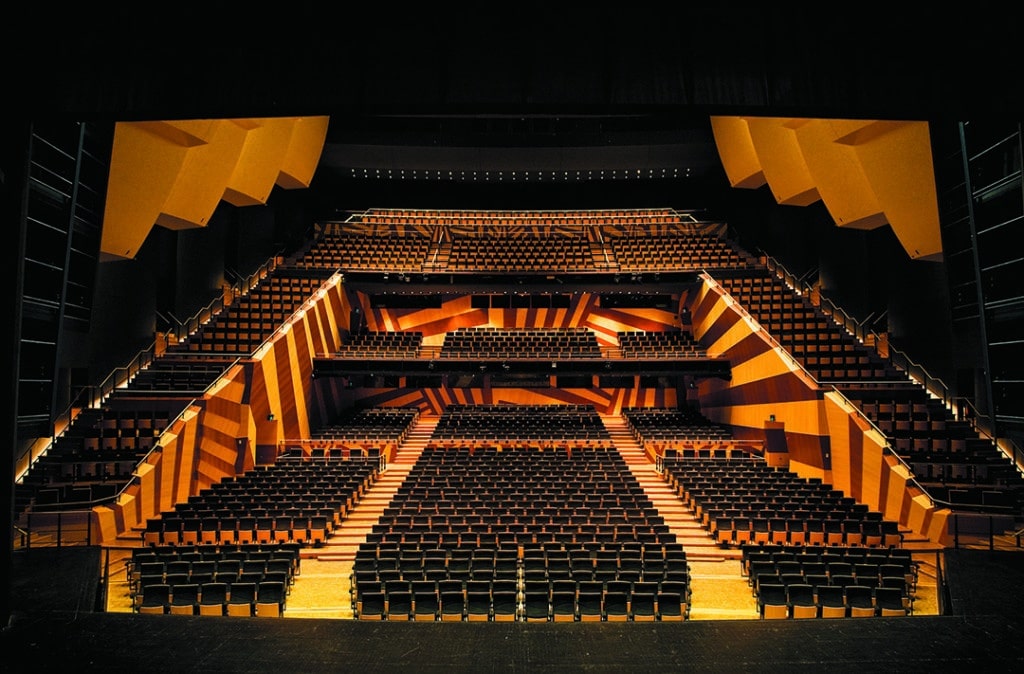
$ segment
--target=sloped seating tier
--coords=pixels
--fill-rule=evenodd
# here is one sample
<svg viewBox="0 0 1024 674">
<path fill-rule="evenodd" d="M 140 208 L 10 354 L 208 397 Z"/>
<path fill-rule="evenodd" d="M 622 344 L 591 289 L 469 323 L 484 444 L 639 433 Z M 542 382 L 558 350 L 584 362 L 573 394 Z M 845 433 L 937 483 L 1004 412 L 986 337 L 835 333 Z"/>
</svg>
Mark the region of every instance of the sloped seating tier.
<svg viewBox="0 0 1024 674">
<path fill-rule="evenodd" d="M 299 267 L 357 271 L 409 272 L 505 272 L 528 273 L 618 271 L 632 272 L 748 268 L 757 262 L 727 239 L 718 223 L 702 223 L 689 214 L 666 209 L 570 211 L 443 211 L 383 209 L 352 214 L 347 221 L 323 223 L 317 239 L 297 262 Z"/>
<path fill-rule="evenodd" d="M 560 358 L 599 357 L 603 354 L 594 332 L 588 328 L 499 328 L 487 326 L 477 326 L 457 329 L 446 333 L 440 351 L 441 356 L 455 358 Z"/>
<path fill-rule="evenodd" d="M 431 434 L 431 440 L 438 445 L 444 445 L 446 441 L 471 440 L 470 447 L 486 444 L 489 440 L 499 441 L 532 440 L 561 440 L 583 443 L 594 440 L 607 441 L 610 445 L 610 436 L 601 419 L 592 406 L 571 404 L 551 405 L 520 405 L 498 404 L 462 405 L 456 404 L 447 407 Z"/>
<path fill-rule="evenodd" d="M 742 548 L 741 566 L 760 608 L 773 605 L 779 608 L 773 617 L 791 618 L 810 617 L 828 618 L 841 617 L 902 616 L 912 615 L 916 588 L 918 565 L 909 551 L 901 548 L 872 549 L 861 546 L 797 546 L 766 544 L 744 544 Z M 794 597 L 797 591 L 803 596 L 798 602 Z M 770 617 L 762 610 L 762 617 Z"/>
<path fill-rule="evenodd" d="M 569 272 L 594 270 L 596 266 L 585 231 L 581 230 L 575 232 L 557 233 L 537 235 L 520 231 L 509 232 L 496 236 L 453 236 L 447 267 L 453 271 L 516 271 L 557 270 Z"/>
<path fill-rule="evenodd" d="M 230 543 L 289 541 L 310 545 L 322 543 L 379 477 L 380 463 L 375 457 L 352 457 L 341 461 L 284 460 L 270 465 L 261 465 L 246 473 L 224 479 L 148 522 L 143 541 L 149 544 Z"/>
<path fill-rule="evenodd" d="M 916 478 L 934 497 L 959 503 L 974 503 L 989 506 L 1014 506 L 1016 497 L 1013 489 L 1006 489 L 1007 485 L 1016 482 L 1013 462 L 1002 454 L 994 442 L 979 435 L 969 420 L 957 418 L 942 402 L 931 398 L 924 392 L 899 389 L 877 389 L 849 393 L 861 410 L 889 440 L 894 450 L 912 469 Z"/>
<path fill-rule="evenodd" d="M 815 302 L 812 293 L 798 293 L 779 277 L 767 271 L 760 275 L 746 275 L 719 279 L 719 283 L 819 382 L 834 385 L 848 398 L 858 404 L 865 416 L 876 425 L 913 473 L 916 481 L 936 500 L 984 508 L 1019 508 L 1024 501 L 1024 487 L 1015 464 L 994 442 L 980 434 L 967 420 L 957 418 L 940 402 L 929 397 L 926 390 L 873 348 L 862 343 Z"/>
<path fill-rule="evenodd" d="M 644 606 L 639 620 L 660 619 L 657 598 L 664 584 L 669 619 L 685 619 L 689 600 L 689 569 L 684 552 L 615 447 L 590 447 L 564 451 L 525 446 L 504 449 L 482 441 L 477 446 L 427 446 L 356 554 L 352 575 L 352 608 L 359 617 L 365 601 L 395 591 L 402 607 L 406 596 L 426 589 L 429 609 L 419 613 L 414 605 L 384 619 L 510 620 L 535 621 L 618 619 L 617 613 L 608 609 L 611 599 L 622 599 L 623 619 L 633 620 L 632 588 L 639 593 L 636 606 Z M 583 618 L 579 597 L 597 599 L 595 617 Z M 565 406 L 573 419 L 589 419 L 586 406 Z M 515 406 L 496 406 L 499 416 Z M 443 597 L 457 604 L 446 612 Z M 365 619 L 380 619 L 373 610 Z"/>
<path fill-rule="evenodd" d="M 337 268 L 349 270 L 365 270 L 388 269 L 394 271 L 420 271 L 431 252 L 432 243 L 430 237 L 411 231 L 400 234 L 394 233 L 333 233 L 320 237 L 300 261 L 300 266 Z"/>
<path fill-rule="evenodd" d="M 170 347 L 168 353 L 249 355 L 271 336 L 277 328 L 297 311 L 323 284 L 323 279 L 310 277 L 306 275 L 289 275 L 288 270 L 275 270 L 274 274 L 262 279 L 260 283 L 246 293 L 235 298 L 220 311 L 212 316 L 198 331 Z"/>
<path fill-rule="evenodd" d="M 133 608 L 136 612 L 181 613 L 192 615 L 228 615 L 226 604 L 232 600 L 232 587 L 251 585 L 258 591 L 262 583 L 279 583 L 286 595 L 300 571 L 300 546 L 293 543 L 272 542 L 268 543 L 203 545 L 156 545 L 136 548 L 125 564 Z M 214 596 L 221 598 L 217 604 L 202 608 Z M 148 594 L 153 586 L 158 587 L 155 591 L 156 600 Z M 162 603 L 164 610 L 160 610 L 156 603 Z M 254 606 L 249 615 L 256 615 Z M 210 591 L 208 596 L 204 591 L 207 587 Z M 285 608 L 282 598 L 281 611 Z"/>
<path fill-rule="evenodd" d="M 714 539 L 722 546 L 738 546 L 747 543 L 788 543 L 800 545 L 826 545 L 845 544 L 885 547 L 901 544 L 901 536 L 896 523 L 884 520 L 880 514 L 815 478 L 804 478 L 784 468 L 770 466 L 762 460 L 665 458 L 663 476 Z"/>
<path fill-rule="evenodd" d="M 760 276 L 748 276 L 718 279 L 722 287 L 820 382 L 830 382 L 840 386 L 865 380 L 890 381 L 908 381 L 907 377 L 871 348 L 864 345 L 829 316 L 806 295 L 797 293 L 779 278 L 766 272 Z"/>
<path fill-rule="evenodd" d="M 138 463 L 152 450 L 161 434 L 185 404 L 166 400 L 141 402 L 113 396 L 100 407 L 83 409 L 71 422 L 67 429 L 56 438 L 48 451 L 39 457 L 15 486 L 16 500 L 21 503 L 31 503 L 35 510 L 59 509 L 67 504 L 83 505 L 101 499 L 114 497 L 131 478 Z"/>
<path fill-rule="evenodd" d="M 141 370 L 129 384 L 130 391 L 137 394 L 142 392 L 183 393 L 194 395 L 205 390 L 220 378 L 234 361 L 222 359 L 215 360 L 180 357 L 169 355 L 155 360 L 149 367 Z"/>
<path fill-rule="evenodd" d="M 618 268 L 624 271 L 647 271 L 698 270 L 706 268 L 745 268 L 751 264 L 750 259 L 723 239 L 711 234 L 631 235 L 607 238 Z"/>
</svg>

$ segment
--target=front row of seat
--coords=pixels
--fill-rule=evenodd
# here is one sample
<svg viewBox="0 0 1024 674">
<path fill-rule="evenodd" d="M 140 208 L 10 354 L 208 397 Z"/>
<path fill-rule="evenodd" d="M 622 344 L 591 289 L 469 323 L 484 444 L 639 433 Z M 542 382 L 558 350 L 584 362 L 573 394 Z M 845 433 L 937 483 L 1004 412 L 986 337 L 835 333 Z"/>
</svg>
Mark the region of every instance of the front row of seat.
<svg viewBox="0 0 1024 674">
<path fill-rule="evenodd" d="M 161 614 L 279 617 L 285 612 L 287 589 L 285 582 L 277 580 L 266 580 L 259 582 L 237 582 L 230 584 L 219 582 L 175 584 L 155 584 L 146 586 L 137 610 L 141 614 Z"/>
<path fill-rule="evenodd" d="M 805 583 L 780 584 L 771 583 L 760 585 L 757 600 L 760 619 L 771 619 L 832 618 L 889 617 L 910 615 L 912 611 L 908 598 L 899 588 L 894 587 L 855 585 L 813 585 Z"/>
<path fill-rule="evenodd" d="M 362 592 L 358 603 L 357 618 L 363 620 L 416 621 L 479 621 L 496 622 L 511 621 L 534 622 L 683 621 L 688 617 L 688 602 L 681 592 L 634 593 L 618 592 L 582 592 L 562 591 L 519 594 L 515 591 L 417 593 L 405 591 L 388 592 L 382 591 Z"/>
</svg>

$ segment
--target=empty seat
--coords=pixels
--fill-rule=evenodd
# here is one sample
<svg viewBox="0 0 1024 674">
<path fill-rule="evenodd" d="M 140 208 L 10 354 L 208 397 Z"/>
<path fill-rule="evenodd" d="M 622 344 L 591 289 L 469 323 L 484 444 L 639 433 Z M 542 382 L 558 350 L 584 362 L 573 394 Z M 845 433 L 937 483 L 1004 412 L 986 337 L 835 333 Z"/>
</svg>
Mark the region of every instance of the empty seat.
<svg viewBox="0 0 1024 674">
<path fill-rule="evenodd" d="M 516 592 L 512 591 L 499 590 L 492 593 L 491 604 L 491 620 L 498 622 L 515 621 L 518 616 L 518 602 Z"/>
<path fill-rule="evenodd" d="M 413 590 L 413 619 L 417 621 L 435 621 L 440 618 L 441 604 L 436 588 L 432 586 L 422 585 Z"/>
<path fill-rule="evenodd" d="M 154 583 L 147 586 L 143 589 L 141 598 L 138 604 L 138 612 L 144 614 L 163 614 L 168 612 L 171 599 L 171 586 L 165 583 Z"/>
<path fill-rule="evenodd" d="M 804 583 L 792 583 L 787 586 L 787 596 L 790 612 L 790 617 L 795 619 L 810 618 L 816 618 L 818 615 L 818 607 L 815 595 L 815 589 L 812 585 Z"/>
<path fill-rule="evenodd" d="M 168 612 L 172 614 L 185 615 L 196 615 L 199 601 L 199 585 L 192 583 L 181 583 L 172 587 L 171 594 L 171 599 Z"/>
<path fill-rule="evenodd" d="M 553 589 L 551 595 L 551 620 L 555 622 L 571 622 L 576 621 L 577 617 L 576 600 L 576 593 L 575 589 L 571 590 L 559 589 L 557 590 Z"/>
<path fill-rule="evenodd" d="M 223 616 L 226 612 L 226 606 L 228 594 L 228 583 L 214 581 L 204 583 L 200 587 L 200 598 L 197 611 L 199 615 L 210 615 Z"/>
<path fill-rule="evenodd" d="M 443 621 L 463 621 L 466 617 L 466 602 L 465 593 L 460 589 L 456 590 L 444 590 L 440 591 L 439 596 L 440 605 L 439 612 L 439 619 Z"/>
<path fill-rule="evenodd" d="M 656 596 L 657 619 L 661 621 L 680 621 L 685 620 L 686 614 L 686 606 L 681 595 L 677 592 L 659 590 Z"/>
<path fill-rule="evenodd" d="M 634 592 L 630 595 L 630 604 L 629 608 L 631 619 L 635 622 L 647 622 L 656 620 L 656 595 L 652 592 Z"/>
<path fill-rule="evenodd" d="M 523 604 L 523 616 L 525 621 L 530 622 L 548 622 L 550 619 L 549 593 L 545 590 L 530 590 L 525 593 Z"/>
<path fill-rule="evenodd" d="M 386 591 L 386 619 L 390 621 L 404 621 L 411 620 L 413 616 L 413 595 L 410 589 L 401 589 L 399 590 L 390 590 Z"/>
<path fill-rule="evenodd" d="M 489 621 L 491 618 L 491 594 L 489 588 L 484 590 L 467 588 L 466 597 L 466 621 Z"/>
<path fill-rule="evenodd" d="M 780 583 L 767 583 L 761 585 L 758 591 L 757 602 L 760 619 L 783 619 L 789 617 L 788 598 L 786 592 L 786 587 Z"/>
<path fill-rule="evenodd" d="M 603 596 L 603 616 L 605 621 L 612 622 L 629 621 L 629 609 L 628 594 L 623 591 L 606 591 Z"/>
<path fill-rule="evenodd" d="M 845 588 L 845 598 L 849 617 L 855 618 L 862 617 L 872 617 L 876 615 L 876 608 L 874 604 L 874 595 L 873 588 L 862 585 L 850 585 Z"/>
<path fill-rule="evenodd" d="M 598 592 L 581 589 L 577 597 L 577 607 L 578 617 L 580 622 L 597 622 L 603 620 L 602 603 L 602 594 Z"/>
<path fill-rule="evenodd" d="M 879 616 L 905 616 L 910 614 L 902 590 L 897 587 L 882 587 L 875 588 L 874 595 L 875 603 L 875 607 Z"/>
<path fill-rule="evenodd" d="M 254 608 L 255 615 L 259 617 L 281 617 L 285 611 L 286 593 L 286 581 L 276 580 L 263 580 L 258 584 Z"/>
<path fill-rule="evenodd" d="M 238 581 L 231 585 L 226 606 L 226 612 L 228 616 L 251 616 L 255 615 L 255 605 L 257 590 L 257 585 L 255 582 L 243 581 Z"/>
</svg>

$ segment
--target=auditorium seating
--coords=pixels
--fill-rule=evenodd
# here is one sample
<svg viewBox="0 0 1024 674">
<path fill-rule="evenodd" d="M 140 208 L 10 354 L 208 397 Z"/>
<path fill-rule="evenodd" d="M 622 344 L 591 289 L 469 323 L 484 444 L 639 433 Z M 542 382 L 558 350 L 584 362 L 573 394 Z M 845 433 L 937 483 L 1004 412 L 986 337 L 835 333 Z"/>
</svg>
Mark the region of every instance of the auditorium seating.
<svg viewBox="0 0 1024 674">
<path fill-rule="evenodd" d="M 587 444 L 588 431 L 596 431 L 593 408 L 575 405 L 531 407 L 494 405 L 450 408 L 434 428 L 431 439 L 356 555 L 352 576 L 353 608 L 358 611 L 362 593 L 376 593 L 392 579 L 411 584 L 426 579 L 438 593 L 441 581 L 456 581 L 465 591 L 465 611 L 459 605 L 450 612 L 431 603 L 425 617 L 496 621 L 635 620 L 630 601 L 632 587 L 641 592 L 642 620 L 659 618 L 653 600 L 663 585 L 679 597 L 680 605 L 689 594 L 687 558 L 614 447 Z M 504 431 L 513 434 L 528 428 L 535 444 L 493 446 L 488 440 L 470 441 L 479 428 L 501 427 L 507 421 L 514 421 Z M 552 448 L 545 434 L 560 439 L 582 437 L 577 447 Z M 444 445 L 453 435 L 465 440 L 465 444 Z M 587 604 L 590 594 L 596 595 L 597 607 Z M 461 591 L 453 586 L 447 596 L 456 597 Z"/>
<path fill-rule="evenodd" d="M 707 353 L 703 347 L 693 336 L 690 332 L 682 330 L 636 330 L 632 331 L 618 331 L 617 338 L 622 358 L 694 357 L 692 358 L 706 357 Z"/>
<path fill-rule="evenodd" d="M 414 358 L 418 356 L 421 348 L 423 336 L 422 332 L 416 331 L 383 331 L 371 330 L 352 334 L 341 344 L 336 353 L 337 358 Z"/>
<path fill-rule="evenodd" d="M 458 358 L 536 358 L 551 359 L 589 357 L 598 357 L 602 355 L 600 346 L 593 331 L 585 328 L 514 328 L 469 327 L 446 332 L 440 351 L 440 356 Z"/>
</svg>

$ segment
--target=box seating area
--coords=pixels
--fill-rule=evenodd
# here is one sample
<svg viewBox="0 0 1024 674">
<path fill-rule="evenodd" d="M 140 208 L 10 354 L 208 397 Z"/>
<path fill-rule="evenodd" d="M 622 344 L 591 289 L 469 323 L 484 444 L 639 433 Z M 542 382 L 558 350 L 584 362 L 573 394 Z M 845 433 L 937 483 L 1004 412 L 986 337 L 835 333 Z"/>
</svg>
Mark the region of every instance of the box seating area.
<svg viewBox="0 0 1024 674">
<path fill-rule="evenodd" d="M 574 235 L 557 234 L 537 235 L 528 234 L 497 236 L 454 236 L 447 260 L 447 268 L 452 271 L 485 271 L 489 272 L 542 270 L 579 271 L 590 271 L 596 268 L 589 241 L 583 236 L 584 231 Z"/>
<path fill-rule="evenodd" d="M 544 406 L 543 411 L 503 405 L 469 409 L 449 409 L 441 419 L 430 441 L 356 555 L 351 583 L 353 612 L 361 620 L 496 621 L 685 620 L 690 598 L 689 569 L 684 552 L 615 447 L 579 444 L 552 449 L 573 430 L 588 431 L 593 409 L 587 406 Z M 528 428 L 537 435 L 551 433 L 554 437 L 528 445 L 498 446 L 482 439 L 453 446 L 439 442 L 455 424 L 443 423 L 449 414 L 460 421 L 486 422 L 488 416 L 515 420 L 536 419 Z M 559 423 L 543 424 L 544 417 L 556 417 Z M 475 422 L 461 429 L 470 432 Z"/>
<path fill-rule="evenodd" d="M 487 326 L 479 326 L 455 329 L 446 333 L 439 354 L 445 357 L 470 358 L 564 358 L 601 357 L 601 348 L 593 331 L 585 327 L 569 328 L 499 328 Z"/>
<path fill-rule="evenodd" d="M 419 355 L 423 339 L 422 331 L 366 331 L 353 334 L 340 346 L 335 355 L 342 358 L 415 358 Z"/>
<path fill-rule="evenodd" d="M 362 439 L 377 441 L 401 442 L 407 435 L 419 417 L 421 412 L 416 408 L 404 407 L 372 407 L 348 412 L 331 423 L 312 432 L 313 437 L 340 440 Z"/>
<path fill-rule="evenodd" d="M 690 332 L 681 330 L 668 330 L 662 331 L 646 330 L 620 332 L 617 334 L 621 357 L 630 358 L 644 357 L 648 358 L 669 357 L 707 357 L 707 352 L 703 347 L 693 336 Z"/>
<path fill-rule="evenodd" d="M 641 443 L 660 440 L 711 439 L 730 439 L 733 433 L 726 428 L 712 422 L 693 409 L 684 407 L 663 408 L 649 407 L 624 407 L 621 412 L 634 437 Z"/>
<path fill-rule="evenodd" d="M 347 460 L 324 463 L 301 460 L 282 460 L 270 465 L 262 465 L 244 474 L 227 478 L 148 521 L 142 542 L 147 545 L 167 545 L 293 542 L 308 545 L 322 544 L 379 476 L 379 462 L 374 458 L 351 458 Z"/>
<path fill-rule="evenodd" d="M 278 617 L 284 614 L 288 593 L 300 571 L 299 544 L 285 542 L 202 545 L 158 545 L 135 549 L 126 564 L 126 571 L 134 611 L 146 614 L 162 614 Z"/>
</svg>

